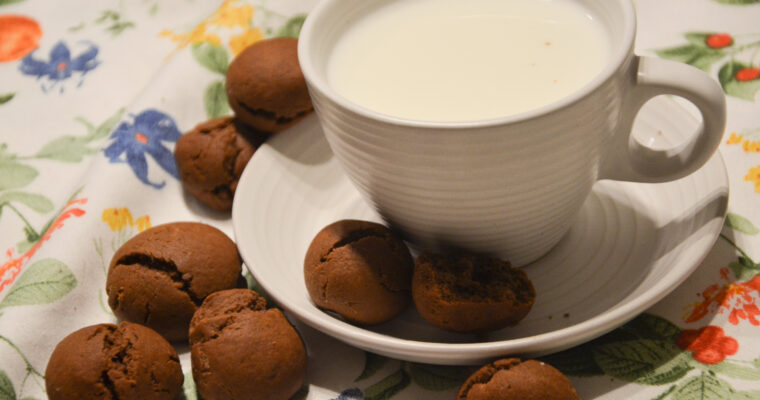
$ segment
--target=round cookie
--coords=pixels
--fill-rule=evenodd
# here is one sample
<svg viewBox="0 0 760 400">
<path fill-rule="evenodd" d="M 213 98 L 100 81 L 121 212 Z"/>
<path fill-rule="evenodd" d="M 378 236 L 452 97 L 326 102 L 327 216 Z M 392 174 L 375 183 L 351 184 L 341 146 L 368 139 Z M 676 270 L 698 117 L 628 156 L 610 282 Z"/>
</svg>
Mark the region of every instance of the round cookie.
<svg viewBox="0 0 760 400">
<path fill-rule="evenodd" d="M 228 69 L 226 77 L 226 90 L 229 103 L 236 116 L 252 128 L 265 132 L 277 132 L 294 125 L 313 110 L 312 104 L 298 60 L 296 39 L 284 37 L 259 41 L 246 48 L 233 60 Z"/>
<path fill-rule="evenodd" d="M 266 309 L 266 300 L 255 292 L 247 289 L 232 289 L 218 292 L 208 296 L 193 317 L 190 327 L 191 358 L 193 375 L 199 393 L 205 400 L 288 400 L 301 388 L 305 378 L 307 360 L 305 347 L 299 334 L 278 309 Z"/>
<path fill-rule="evenodd" d="M 318 307 L 335 312 L 351 322 L 361 324 L 378 324 L 389 320 L 404 310 L 410 302 L 411 279 L 413 267 L 413 261 L 407 246 L 386 227 L 374 222 L 355 220 L 340 220 L 325 227 L 315 236 L 306 253 L 304 264 L 305 283 L 310 297 Z"/>
<path fill-rule="evenodd" d="M 161 335 L 142 325 L 123 322 L 118 326 L 111 324 L 102 324 L 85 327 L 66 336 L 55 348 L 46 367 L 45 376 L 46 390 L 50 400 L 88 399 L 155 400 L 175 400 L 180 393 L 184 379 L 176 351 Z"/>
<path fill-rule="evenodd" d="M 259 145 L 263 142 L 263 138 L 248 129 L 234 117 L 221 117 L 201 123 L 179 138 L 175 147 L 175 159 L 183 187 L 191 195 L 210 208 L 221 211 L 230 211 L 234 195 L 241 173 Z"/>
<path fill-rule="evenodd" d="M 446 330 L 458 332 L 482 332 L 500 329 L 518 322 L 527 315 L 535 300 L 535 289 L 524 271 L 511 267 L 509 263 L 487 256 L 461 253 L 446 255 L 424 252 L 417 258 L 412 283 L 412 294 L 417 310 L 424 319 L 436 326 Z"/>
<path fill-rule="evenodd" d="M 241 273 L 241 263 L 235 243 L 219 230 L 209 225 L 193 222 L 178 222 L 156 226 L 137 235 L 120 247 L 111 260 L 106 283 L 109 304 L 117 318 L 146 325 L 154 329 L 170 341 L 186 340 L 188 336 L 188 327 L 193 314 L 201 304 L 204 298 L 213 292 L 236 287 Z"/>
<path fill-rule="evenodd" d="M 498 360 L 484 366 L 471 375 L 460 388 L 456 400 L 580 400 L 578 394 L 566 376 L 552 366 L 543 362 L 532 360 L 522 361 L 516 358 Z"/>
</svg>

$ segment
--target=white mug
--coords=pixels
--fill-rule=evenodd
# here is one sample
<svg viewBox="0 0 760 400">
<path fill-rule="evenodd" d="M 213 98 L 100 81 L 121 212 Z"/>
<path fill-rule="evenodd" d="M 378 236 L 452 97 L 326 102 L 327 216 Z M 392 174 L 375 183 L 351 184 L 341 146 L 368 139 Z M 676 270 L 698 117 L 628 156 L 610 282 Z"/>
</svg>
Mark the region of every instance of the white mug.
<svg viewBox="0 0 760 400">
<path fill-rule="evenodd" d="M 598 16 L 611 40 L 613 51 L 602 72 L 580 89 L 554 103 L 507 117 L 471 122 L 427 122 L 402 119 L 374 112 L 339 95 L 327 82 L 327 61 L 333 46 L 356 15 L 373 10 L 377 4 L 406 0 L 322 0 L 307 18 L 300 35 L 298 49 L 299 59 L 317 115 L 333 152 L 355 187 L 391 226 L 416 247 L 435 249 L 448 247 L 495 254 L 519 266 L 528 264 L 548 252 L 561 239 L 597 180 L 606 179 L 640 182 L 663 182 L 677 179 L 698 170 L 715 152 L 721 140 L 726 118 L 725 96 L 716 81 L 690 65 L 633 54 L 636 23 L 634 7 L 630 0 L 575 0 Z M 637 111 L 652 97 L 664 94 L 679 95 L 696 105 L 703 118 L 701 129 L 688 141 L 674 149 L 658 150 L 634 140 L 630 133 Z"/>
</svg>

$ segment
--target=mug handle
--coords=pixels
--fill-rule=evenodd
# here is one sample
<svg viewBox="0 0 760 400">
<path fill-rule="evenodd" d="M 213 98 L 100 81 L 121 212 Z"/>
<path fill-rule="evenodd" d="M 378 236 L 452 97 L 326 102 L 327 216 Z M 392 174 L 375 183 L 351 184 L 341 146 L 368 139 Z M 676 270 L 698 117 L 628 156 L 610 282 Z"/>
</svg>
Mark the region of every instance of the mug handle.
<svg viewBox="0 0 760 400">
<path fill-rule="evenodd" d="M 638 182 L 665 182 L 681 178 L 694 172 L 707 162 L 716 150 L 721 142 L 726 122 L 726 98 L 719 84 L 701 70 L 687 64 L 645 56 L 633 56 L 630 72 L 634 81 L 624 107 L 620 127 L 600 168 L 599 179 L 609 179 Z M 698 132 L 682 144 L 670 149 L 658 150 L 640 143 L 633 138 L 632 131 L 633 123 L 637 113 L 646 102 L 656 96 L 665 94 L 677 95 L 688 100 L 698 108 L 702 116 L 702 123 Z"/>
</svg>

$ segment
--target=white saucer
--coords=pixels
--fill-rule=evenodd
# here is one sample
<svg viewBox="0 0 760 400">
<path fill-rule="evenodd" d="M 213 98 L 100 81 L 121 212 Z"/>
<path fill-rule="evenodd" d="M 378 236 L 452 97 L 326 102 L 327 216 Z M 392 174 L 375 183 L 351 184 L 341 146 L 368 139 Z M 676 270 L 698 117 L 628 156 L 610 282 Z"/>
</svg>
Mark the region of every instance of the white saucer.
<svg viewBox="0 0 760 400">
<path fill-rule="evenodd" d="M 514 354 L 533 356 L 561 350 L 594 338 L 628 321 L 667 295 L 696 268 L 709 251 L 721 230 L 728 203 L 728 182 L 722 158 L 718 154 L 695 174 L 677 181 L 663 184 L 638 184 L 604 181 L 597 183 L 570 231 L 548 255 L 525 268 L 537 291 L 537 300 L 530 313 L 518 326 L 479 336 L 449 333 L 428 325 L 411 306 L 404 314 L 385 324 L 368 328 L 353 326 L 315 307 L 307 294 L 302 271 L 304 254 L 314 235 L 324 226 L 339 219 L 354 218 L 381 221 L 376 213 L 365 204 L 342 172 L 331 152 L 313 115 L 295 127 L 274 137 L 257 151 L 241 177 L 234 201 L 232 217 L 236 240 L 245 263 L 262 288 L 284 309 L 305 323 L 340 340 L 369 351 L 404 360 L 443 364 L 476 364 L 495 357 Z M 641 116 L 636 126 L 638 140 L 675 141 L 685 135 L 677 124 L 672 123 L 675 103 L 671 102 Z"/>
</svg>

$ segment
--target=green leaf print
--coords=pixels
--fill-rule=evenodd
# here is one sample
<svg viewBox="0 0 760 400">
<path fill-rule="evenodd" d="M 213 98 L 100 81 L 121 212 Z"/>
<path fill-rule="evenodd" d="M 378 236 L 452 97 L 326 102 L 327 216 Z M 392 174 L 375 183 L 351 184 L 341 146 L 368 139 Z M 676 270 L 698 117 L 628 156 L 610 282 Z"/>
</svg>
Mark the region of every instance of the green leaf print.
<svg viewBox="0 0 760 400">
<path fill-rule="evenodd" d="M 196 390 L 196 386 L 192 376 L 192 372 L 188 372 L 184 374 L 183 388 L 182 386 L 184 396 L 184 400 L 198 400 L 198 395 Z"/>
<path fill-rule="evenodd" d="M 306 14 L 299 14 L 290 18 L 277 32 L 275 36 L 278 37 L 287 37 L 298 38 L 303 24 L 306 18 Z"/>
<path fill-rule="evenodd" d="M 228 54 L 226 49 L 222 46 L 207 42 L 192 45 L 192 53 L 195 59 L 202 65 L 211 71 L 224 75 L 226 74 L 229 64 Z"/>
<path fill-rule="evenodd" d="M 733 393 L 732 397 L 730 397 L 730 400 L 755 400 L 760 399 L 760 391 L 743 391 L 741 392 L 737 392 Z"/>
<path fill-rule="evenodd" d="M 10 101 L 15 95 L 15 93 L 8 93 L 6 94 L 0 95 L 0 105 L 4 104 Z"/>
<path fill-rule="evenodd" d="M 736 277 L 737 281 L 744 282 L 751 280 L 759 272 L 754 268 L 749 268 L 744 264 L 740 262 L 732 262 L 727 266 L 733 273 Z"/>
<path fill-rule="evenodd" d="M 689 357 L 670 340 L 639 339 L 631 341 L 611 343 L 599 347 L 594 350 L 594 358 L 599 367 L 608 375 L 625 381 L 651 385 L 660 385 L 674 382 L 685 376 L 693 368 L 689 363 Z"/>
<path fill-rule="evenodd" d="M 750 101 L 754 101 L 756 93 L 760 90 L 760 71 L 757 67 L 753 67 L 737 61 L 732 60 L 723 66 L 719 71 L 718 78 L 726 94 L 746 100 Z"/>
<path fill-rule="evenodd" d="M 719 3 L 721 3 L 729 5 L 744 5 L 760 3 L 760 0 L 713 0 Z"/>
<path fill-rule="evenodd" d="M 24 165 L 9 159 L 0 160 L 0 191 L 21 188 L 29 184 L 37 177 L 38 173 L 36 169 L 30 166 Z"/>
<path fill-rule="evenodd" d="M 604 371 L 598 366 L 594 358 L 593 351 L 596 341 L 573 347 L 567 350 L 539 358 L 540 360 L 549 364 L 558 369 L 566 375 L 584 377 L 603 375 Z"/>
<path fill-rule="evenodd" d="M 52 202 L 43 195 L 21 192 L 6 192 L 0 194 L 0 210 L 5 204 L 16 203 L 20 203 L 39 213 L 47 213 L 53 210 L 54 206 Z"/>
<path fill-rule="evenodd" d="M 45 304 L 53 302 L 63 297 L 76 287 L 77 283 L 76 279 L 68 267 L 58 260 L 49 258 L 38 261 L 26 268 L 0 304 L 0 309 L 13 306 L 40 304 Z"/>
<path fill-rule="evenodd" d="M 15 390 L 11 381 L 7 375 L 4 370 L 0 370 L 0 400 L 16 400 L 16 395 Z"/>
<path fill-rule="evenodd" d="M 227 98 L 224 82 L 222 81 L 215 81 L 207 87 L 204 93 L 204 103 L 208 119 L 210 119 L 219 117 L 230 114 L 230 110 Z"/>
<path fill-rule="evenodd" d="M 731 399 L 733 394 L 733 389 L 724 381 L 710 373 L 703 371 L 700 375 L 692 377 L 681 383 L 678 387 L 672 394 L 672 399 L 677 400 L 722 400 Z"/>
<path fill-rule="evenodd" d="M 7 5 L 24 1 L 25 0 L 0 0 L 0 6 Z M 2 399 L 1 397 L 0 399 Z"/>
<path fill-rule="evenodd" d="M 377 354 L 365 351 L 365 362 L 364 367 L 362 373 L 354 380 L 357 381 L 369 378 L 381 369 L 389 360 L 388 358 Z"/>
<path fill-rule="evenodd" d="M 760 231 L 751 221 L 746 218 L 736 214 L 728 213 L 726 216 L 725 225 L 735 230 L 748 235 L 757 235 Z"/>
<path fill-rule="evenodd" d="M 402 369 L 399 370 L 380 381 L 366 388 L 364 392 L 365 395 L 364 400 L 387 400 L 407 387 L 411 382 L 409 375 Z"/>
<path fill-rule="evenodd" d="M 95 24 L 108 24 L 106 31 L 110 32 L 113 38 L 121 34 L 125 29 L 130 28 L 136 26 L 133 22 L 124 20 L 119 12 L 114 10 L 104 10 L 101 14 L 101 16 L 95 20 Z"/>
<path fill-rule="evenodd" d="M 684 38 L 686 38 L 688 42 L 695 46 L 700 47 L 707 47 L 706 43 L 707 39 L 712 33 L 704 32 L 689 32 L 684 34 Z"/>
<path fill-rule="evenodd" d="M 43 158 L 66 162 L 81 162 L 85 156 L 96 153 L 98 148 L 87 146 L 92 142 L 106 137 L 112 132 L 124 113 L 124 109 L 120 109 L 113 115 L 96 127 L 81 116 L 74 119 L 87 128 L 87 134 L 83 136 L 79 136 L 67 135 L 58 137 L 45 144 L 34 156 L 38 158 Z"/>
<path fill-rule="evenodd" d="M 620 329 L 638 338 L 669 340 L 673 340 L 681 333 L 681 329 L 666 319 L 650 314 L 643 314 L 622 326 Z"/>
<path fill-rule="evenodd" d="M 86 140 L 91 141 L 107 137 L 112 132 L 123 116 L 125 110 L 123 108 L 116 111 L 117 112 L 96 127 L 82 117 L 75 118 L 76 121 L 82 124 L 87 128 L 88 132 Z"/>
<path fill-rule="evenodd" d="M 44 158 L 66 162 L 81 162 L 85 156 L 95 153 L 96 149 L 91 149 L 87 147 L 88 141 L 85 137 L 65 136 L 54 139 L 42 147 L 35 156 L 39 158 Z"/>
<path fill-rule="evenodd" d="M 725 57 L 724 52 L 703 46 L 691 44 L 687 45 L 664 49 L 656 51 L 657 55 L 663 58 L 692 65 L 704 71 L 709 72 L 713 64 Z"/>
<path fill-rule="evenodd" d="M 458 387 L 475 371 L 471 368 L 467 367 L 445 366 L 413 363 L 409 363 L 409 368 L 408 372 L 415 383 L 425 389 L 433 391 L 440 391 Z"/>
<path fill-rule="evenodd" d="M 724 360 L 724 361 L 710 366 L 709 370 L 718 374 L 724 375 L 731 378 L 746 380 L 760 380 L 760 369 L 753 367 L 749 367 L 735 363 L 729 360 Z"/>
</svg>

